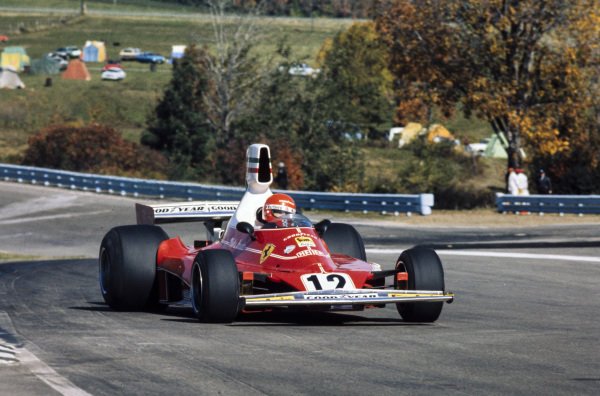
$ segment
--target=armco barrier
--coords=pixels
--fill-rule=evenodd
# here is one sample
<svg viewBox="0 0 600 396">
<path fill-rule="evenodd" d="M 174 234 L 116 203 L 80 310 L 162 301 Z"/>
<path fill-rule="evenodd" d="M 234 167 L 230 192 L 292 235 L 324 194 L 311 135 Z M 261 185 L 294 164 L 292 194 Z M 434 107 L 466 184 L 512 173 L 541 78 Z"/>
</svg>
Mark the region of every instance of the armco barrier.
<svg viewBox="0 0 600 396">
<path fill-rule="evenodd" d="M 557 213 L 562 214 L 567 213 L 582 214 L 600 214 L 600 195 L 529 195 L 527 196 L 496 193 L 496 201 L 497 211 L 502 213 L 509 212 Z"/>
<path fill-rule="evenodd" d="M 212 186 L 190 183 L 172 182 L 100 175 L 65 171 L 51 169 L 5 164 L 0 164 L 0 179 L 7 181 L 14 181 L 101 193 L 116 194 L 124 196 L 185 199 L 190 200 L 240 200 L 246 189 L 239 187 Z M 295 199 L 299 207 L 306 209 L 320 209 L 338 211 L 378 212 L 383 214 L 416 213 L 427 215 L 431 214 L 431 208 L 434 204 L 434 194 L 362 194 L 285 191 Z"/>
</svg>

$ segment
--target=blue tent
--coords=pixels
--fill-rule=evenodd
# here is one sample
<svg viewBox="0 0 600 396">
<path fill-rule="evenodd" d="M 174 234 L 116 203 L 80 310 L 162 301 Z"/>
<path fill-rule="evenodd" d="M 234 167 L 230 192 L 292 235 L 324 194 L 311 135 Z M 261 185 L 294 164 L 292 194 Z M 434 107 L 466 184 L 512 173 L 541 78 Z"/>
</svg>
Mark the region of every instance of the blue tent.
<svg viewBox="0 0 600 396">
<path fill-rule="evenodd" d="M 95 41 L 87 41 L 83 49 L 83 62 L 104 62 L 106 58 L 106 54 L 105 47 L 103 42 Z"/>
</svg>

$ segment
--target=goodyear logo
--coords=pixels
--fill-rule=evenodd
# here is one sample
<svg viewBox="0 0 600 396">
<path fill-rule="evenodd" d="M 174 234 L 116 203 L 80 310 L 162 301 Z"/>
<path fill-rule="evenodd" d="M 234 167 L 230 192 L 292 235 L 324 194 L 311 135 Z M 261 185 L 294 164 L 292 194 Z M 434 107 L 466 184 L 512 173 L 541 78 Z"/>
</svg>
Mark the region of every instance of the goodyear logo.
<svg viewBox="0 0 600 396">
<path fill-rule="evenodd" d="M 261 265 L 271 254 L 274 250 L 275 249 L 275 245 L 273 244 L 267 244 L 263 249 L 261 253 L 260 261 Z"/>
<path fill-rule="evenodd" d="M 308 295 L 304 296 L 304 300 L 324 300 L 347 299 L 371 299 L 378 298 L 378 295 L 375 293 L 371 293 L 367 294 L 346 294 L 312 295 Z"/>
<path fill-rule="evenodd" d="M 314 247 L 316 246 L 313 239 L 309 237 L 296 237 L 295 240 L 298 246 L 301 247 Z"/>
</svg>

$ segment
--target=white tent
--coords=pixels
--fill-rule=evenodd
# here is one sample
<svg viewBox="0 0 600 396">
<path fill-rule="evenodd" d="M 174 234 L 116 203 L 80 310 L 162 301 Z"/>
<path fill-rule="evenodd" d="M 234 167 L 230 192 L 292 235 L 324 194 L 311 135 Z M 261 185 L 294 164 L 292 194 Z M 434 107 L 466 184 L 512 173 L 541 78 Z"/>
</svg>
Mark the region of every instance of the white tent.
<svg viewBox="0 0 600 396">
<path fill-rule="evenodd" d="M 4 68 L 0 69 L 0 88 L 15 89 L 21 89 L 25 88 L 25 84 L 21 80 L 17 73 L 14 69 L 9 67 Z"/>
</svg>

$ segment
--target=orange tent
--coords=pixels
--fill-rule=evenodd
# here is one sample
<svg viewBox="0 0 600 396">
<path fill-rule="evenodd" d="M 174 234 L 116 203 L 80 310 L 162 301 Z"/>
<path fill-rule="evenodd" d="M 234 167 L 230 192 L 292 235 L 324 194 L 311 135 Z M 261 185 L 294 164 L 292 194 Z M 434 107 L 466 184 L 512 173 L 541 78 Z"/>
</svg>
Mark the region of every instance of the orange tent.
<svg viewBox="0 0 600 396">
<path fill-rule="evenodd" d="M 62 74 L 62 78 L 65 79 L 85 80 L 87 81 L 91 80 L 90 74 L 84 62 L 78 59 L 70 60 L 67 68 Z"/>
</svg>

